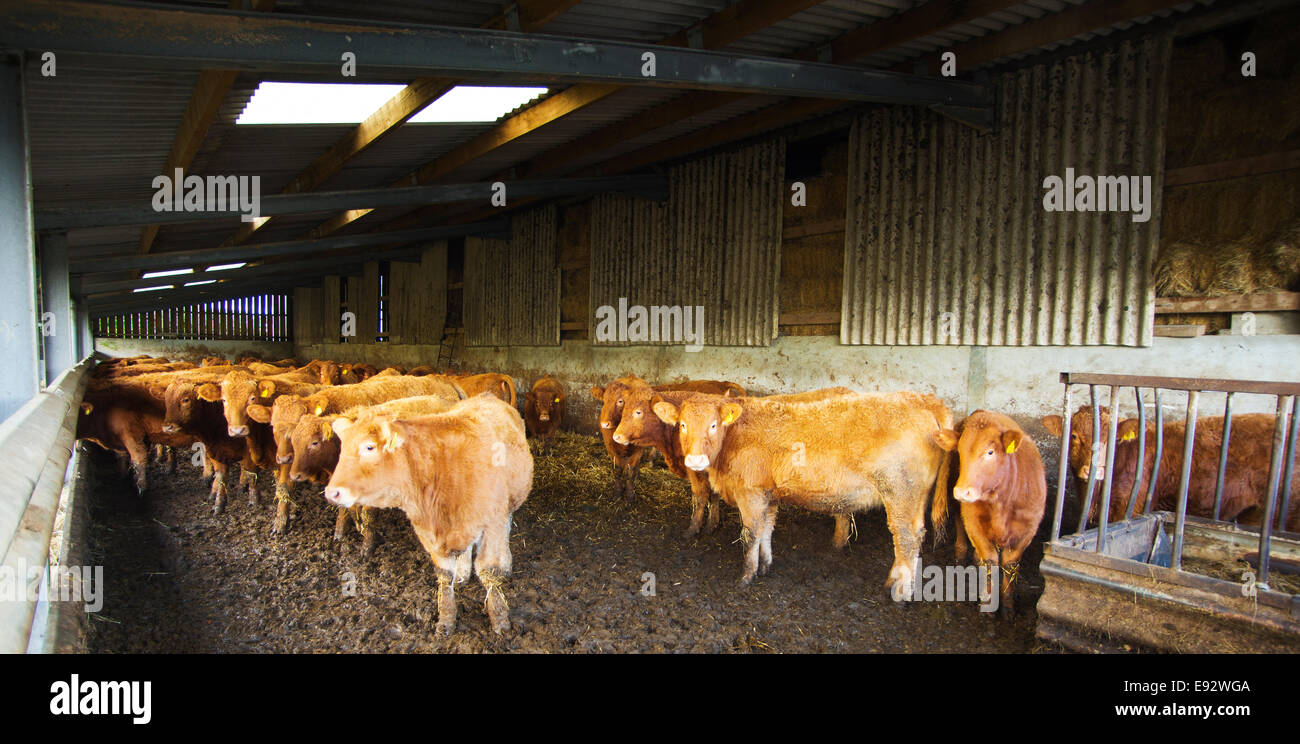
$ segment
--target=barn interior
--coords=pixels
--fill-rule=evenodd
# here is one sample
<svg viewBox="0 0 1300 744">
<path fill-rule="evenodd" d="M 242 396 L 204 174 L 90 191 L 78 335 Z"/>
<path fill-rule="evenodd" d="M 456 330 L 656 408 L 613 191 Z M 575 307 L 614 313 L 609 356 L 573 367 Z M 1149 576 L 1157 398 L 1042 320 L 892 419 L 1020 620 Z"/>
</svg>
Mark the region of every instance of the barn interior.
<svg viewBox="0 0 1300 744">
<path fill-rule="evenodd" d="M 788 540 L 822 559 L 786 576 L 792 586 L 851 572 L 836 599 L 763 588 L 764 597 L 828 619 L 812 641 L 751 607 L 741 610 L 701 588 L 675 610 L 713 625 L 693 626 L 669 609 L 629 609 L 633 590 L 585 602 L 577 586 L 624 572 L 620 544 L 653 550 L 676 538 L 683 485 L 661 471 L 662 499 L 630 510 L 606 499 L 594 511 L 573 492 L 609 475 L 596 434 L 600 403 L 587 391 L 630 372 L 653 382 L 725 378 L 760 396 L 830 387 L 933 393 L 960 415 L 984 408 L 1011 415 L 1040 444 L 1055 495 L 1060 448 L 1038 419 L 1061 411 L 1063 371 L 1300 383 L 1300 4 L 1291 0 L 516 0 L 372 0 L 180 0 L 162 3 L 0 0 L 0 253 L 7 268 L 0 304 L 9 369 L 0 382 L 0 417 L 9 417 L 88 355 L 328 360 L 510 374 L 521 391 L 549 373 L 567 388 L 566 464 L 549 462 L 544 500 L 565 516 L 538 508 L 528 538 L 579 542 L 559 521 L 615 535 L 596 547 L 600 570 L 571 555 L 548 586 L 531 588 L 536 615 L 637 617 L 645 633 L 552 627 L 522 648 L 603 651 L 1056 650 L 1034 635 L 1033 612 L 960 643 L 951 629 L 972 619 L 926 606 L 913 647 L 872 633 L 899 620 L 883 597 L 860 598 L 863 575 L 875 589 L 886 564 L 860 569 L 861 555 L 889 544 L 882 517 L 859 518 L 858 556 L 828 552 L 824 517 L 791 515 Z M 234 597 L 283 581 L 287 607 L 315 607 L 340 567 L 308 568 L 311 556 L 333 555 L 323 503 L 288 535 L 268 541 L 269 514 L 181 517 L 173 532 L 145 534 L 177 573 L 185 558 L 219 572 Z M 287 609 L 267 610 L 251 627 L 190 645 L 161 631 L 145 640 L 109 623 L 87 621 L 102 650 L 302 650 L 342 643 L 343 631 L 383 619 L 348 650 L 505 649 L 486 633 L 430 647 L 414 638 L 427 576 L 333 628 L 294 621 L 306 644 L 285 640 Z M 240 123 L 274 83 L 389 85 L 378 106 L 346 122 Z M 1073 175 L 1133 177 L 1128 204 L 1106 211 L 1048 210 L 1046 176 L 1068 179 Z M 421 113 L 459 88 L 540 88 L 489 120 L 421 120 Z M 365 576 L 421 575 L 425 558 L 397 515 L 385 528 L 394 563 L 375 566 L 350 553 L 343 569 Z M 672 553 L 673 570 L 703 584 L 732 571 L 731 533 L 712 542 L 707 567 Z M 185 179 L 198 177 L 199 189 L 257 189 L 258 207 L 186 208 Z M 227 562 L 207 565 L 176 544 L 240 545 Z M 1243 395 L 1237 411 L 1274 413 L 1273 397 Z M 99 520 L 134 494 L 105 485 Z M 126 525 L 100 549 L 129 552 Z M 86 463 L 87 477 L 111 482 L 109 463 Z M 158 487 L 199 497 L 189 482 Z M 209 593 L 197 580 L 170 591 Z M 165 601 L 142 613 L 181 611 Z M 267 549 L 278 563 L 255 569 Z"/>
</svg>

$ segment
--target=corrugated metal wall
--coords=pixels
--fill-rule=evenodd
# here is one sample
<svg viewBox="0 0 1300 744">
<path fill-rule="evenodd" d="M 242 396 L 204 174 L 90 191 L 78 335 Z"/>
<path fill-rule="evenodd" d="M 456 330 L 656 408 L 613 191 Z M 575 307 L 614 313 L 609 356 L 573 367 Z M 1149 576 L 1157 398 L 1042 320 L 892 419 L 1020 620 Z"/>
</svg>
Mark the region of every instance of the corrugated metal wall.
<svg viewBox="0 0 1300 744">
<path fill-rule="evenodd" d="M 914 107 L 872 109 L 857 120 L 851 133 L 841 339 L 844 344 L 1105 345 L 1143 346 L 1151 344 L 1154 304 L 1151 266 L 1157 244 L 1164 163 L 1164 121 L 1170 37 L 1155 36 L 1003 74 L 999 79 L 999 132 L 983 136 L 960 124 Z M 1047 212 L 1043 207 L 1043 179 L 1051 174 L 1064 178 L 1068 166 L 1078 175 L 1152 176 L 1152 219 L 1138 224 L 1128 212 Z"/>
<path fill-rule="evenodd" d="M 92 334 L 101 338 L 206 340 L 248 340 L 289 341 L 291 324 L 290 295 L 275 293 L 242 297 L 98 317 L 93 320 Z M 293 317 L 293 326 L 297 325 L 296 308 Z"/>
<path fill-rule="evenodd" d="M 499 346 L 503 345 L 552 346 L 559 344 L 559 280 L 556 208 L 551 205 L 515 216 L 512 220 L 512 240 L 506 241 L 467 237 L 465 246 L 464 319 L 466 346 Z"/>
<path fill-rule="evenodd" d="M 629 305 L 669 305 L 705 307 L 705 345 L 766 346 L 776 337 L 784 180 L 785 141 L 777 139 L 677 166 L 670 171 L 670 196 L 667 206 L 613 195 L 598 197 L 592 208 L 591 335 L 594 344 L 625 345 L 629 342 L 599 342 L 596 335 L 595 314 L 600 306 L 617 307 L 620 298 L 627 298 Z M 658 343 L 680 343 L 669 339 Z"/>
</svg>

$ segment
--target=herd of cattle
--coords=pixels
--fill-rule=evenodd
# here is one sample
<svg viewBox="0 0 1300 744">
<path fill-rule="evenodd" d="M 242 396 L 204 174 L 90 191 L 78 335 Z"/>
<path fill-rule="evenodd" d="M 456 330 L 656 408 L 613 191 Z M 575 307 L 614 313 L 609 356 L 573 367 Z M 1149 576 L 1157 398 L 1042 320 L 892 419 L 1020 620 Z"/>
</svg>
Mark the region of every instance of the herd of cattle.
<svg viewBox="0 0 1300 744">
<path fill-rule="evenodd" d="M 455 628 L 454 585 L 474 574 L 485 587 L 487 612 L 494 631 L 509 630 L 508 610 L 501 583 L 511 570 L 510 521 L 531 490 L 534 461 L 526 437 L 539 439 L 538 453 L 547 452 L 566 415 L 566 387 L 548 375 L 525 392 L 521 417 L 512 376 L 494 373 L 464 375 L 317 360 L 313 362 L 206 359 L 200 365 L 138 356 L 99 363 L 83 399 L 77 435 L 123 456 L 143 496 L 150 449 L 173 471 L 176 447 L 197 452 L 211 481 L 212 512 L 221 513 L 228 495 L 227 473 L 236 464 L 251 504 L 258 504 L 261 483 L 273 477 L 277 508 L 272 532 L 284 532 L 296 507 L 294 489 L 309 484 L 339 509 L 333 537 L 341 540 L 350 522 L 361 533 L 367 554 L 376 542 L 372 509 L 401 508 L 436 567 L 440 632 Z M 598 427 L 614 467 L 615 490 L 630 498 L 647 451 L 658 450 L 671 472 L 688 481 L 693 499 L 688 535 L 717 528 L 722 501 L 739 510 L 745 549 L 742 585 L 769 569 L 778 507 L 784 504 L 834 517 L 833 547 L 846 545 L 854 513 L 883 505 L 895 552 L 886 584 L 895 600 L 909 596 L 929 513 L 936 543 L 945 533 L 949 494 L 960 503 L 955 554 L 964 563 L 972 546 L 977 560 L 1001 577 L 1001 608 L 1012 612 L 1018 563 L 1037 532 L 1046 507 L 1046 472 L 1036 444 L 1010 417 L 980 410 L 959 421 L 938 397 L 910 392 L 862 393 L 839 387 L 788 395 L 752 396 L 733 382 L 704 380 L 654 386 L 634 375 L 590 390 L 601 405 Z M 1222 518 L 1248 520 L 1259 512 L 1272 436 L 1271 416 L 1234 416 Z M 1204 419 L 1198 424 L 1188 512 L 1211 516 L 1222 420 Z M 1135 422 L 1124 421 L 1116 448 L 1112 517 L 1122 516 L 1136 473 Z M 1154 493 L 1158 509 L 1176 507 L 1182 423 L 1166 426 L 1164 456 Z M 1090 468 L 1092 413 L 1086 407 L 1072 417 L 1071 471 L 1085 490 Z M 1300 530 L 1299 502 L 1288 513 L 1288 530 Z M 1060 417 L 1045 417 L 1047 431 L 1060 435 Z M 1142 477 L 1149 477 L 1154 453 L 1149 447 Z"/>
</svg>

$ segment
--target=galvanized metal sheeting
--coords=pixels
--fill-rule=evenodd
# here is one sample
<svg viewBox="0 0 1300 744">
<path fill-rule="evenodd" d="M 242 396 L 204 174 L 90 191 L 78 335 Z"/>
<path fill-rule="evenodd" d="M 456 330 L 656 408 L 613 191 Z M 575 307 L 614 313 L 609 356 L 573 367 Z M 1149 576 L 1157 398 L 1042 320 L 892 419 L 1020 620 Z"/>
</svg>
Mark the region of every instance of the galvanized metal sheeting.
<svg viewBox="0 0 1300 744">
<path fill-rule="evenodd" d="M 102 338 L 202 340 L 245 340 L 290 341 L 290 294 L 268 293 L 235 298 L 207 301 L 180 306 L 170 306 L 98 317 L 91 321 L 94 336 Z"/>
<path fill-rule="evenodd" d="M 593 204 L 591 224 L 591 340 L 600 345 L 629 345 L 630 341 L 603 341 L 597 338 L 595 314 L 602 305 L 617 308 L 621 297 L 630 305 L 704 307 L 704 343 L 709 345 L 768 346 L 777 333 L 777 282 L 779 277 L 785 149 L 784 140 L 777 139 L 680 165 L 670 171 L 670 199 L 666 205 L 612 195 L 599 197 Z M 659 344 L 681 344 L 683 339 L 660 336 Z"/>
<path fill-rule="evenodd" d="M 559 346 L 560 278 L 558 265 L 557 218 L 555 205 L 550 205 L 513 217 L 511 241 L 503 241 L 471 237 L 466 238 L 464 308 L 465 342 L 467 346 Z"/>
<path fill-rule="evenodd" d="M 895 107 L 872 110 L 857 120 L 851 134 L 841 335 L 844 344 L 1103 345 L 1147 346 L 1151 344 L 1154 307 L 1151 267 L 1158 239 L 1164 163 L 1164 121 L 1170 37 L 1162 34 L 1003 74 L 999 79 L 999 132 L 981 136 L 968 127 L 915 108 Z M 1045 176 L 1065 177 L 1067 166 L 1077 175 L 1151 176 L 1151 219 L 1135 223 L 1130 212 L 1047 212 L 1043 205 Z"/>
</svg>

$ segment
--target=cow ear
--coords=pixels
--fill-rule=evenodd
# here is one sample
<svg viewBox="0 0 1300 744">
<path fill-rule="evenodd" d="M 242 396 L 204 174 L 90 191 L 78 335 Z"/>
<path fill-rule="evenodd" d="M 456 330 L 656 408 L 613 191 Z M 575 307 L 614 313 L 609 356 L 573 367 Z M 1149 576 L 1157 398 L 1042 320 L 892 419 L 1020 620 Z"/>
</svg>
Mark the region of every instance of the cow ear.
<svg viewBox="0 0 1300 744">
<path fill-rule="evenodd" d="M 93 404 L 88 402 L 81 402 L 80 408 L 82 413 L 87 415 L 91 413 L 94 409 Z"/>
<path fill-rule="evenodd" d="M 250 419 L 256 422 L 265 424 L 270 422 L 271 418 L 271 413 L 270 409 L 263 405 L 254 403 L 250 404 L 246 407 L 246 413 Z"/>
<path fill-rule="evenodd" d="M 402 447 L 405 441 L 404 430 L 404 425 L 396 421 L 384 423 L 381 432 L 383 436 L 383 449 L 387 452 L 393 452 Z"/>
<path fill-rule="evenodd" d="M 1041 422 L 1050 435 L 1056 437 L 1060 437 L 1063 432 L 1063 421 L 1061 416 L 1055 414 L 1042 417 Z"/>
<path fill-rule="evenodd" d="M 536 394 L 530 391 L 525 393 L 524 400 L 531 403 L 536 403 Z"/>
<path fill-rule="evenodd" d="M 1014 454 L 1020 446 L 1023 434 L 1017 430 L 1007 430 L 1002 433 L 1001 440 L 1004 450 L 1008 454 Z"/>
<path fill-rule="evenodd" d="M 1117 431 L 1118 441 L 1124 442 L 1133 441 L 1138 437 L 1139 431 L 1139 422 L 1132 420 L 1124 420 L 1118 426 Z"/>
<path fill-rule="evenodd" d="M 320 416 L 324 414 L 326 406 L 326 402 L 324 399 L 317 396 L 311 396 L 306 401 L 310 412 L 315 415 Z"/>
<path fill-rule="evenodd" d="M 160 400 L 165 400 L 167 389 L 165 386 L 153 385 L 155 386 L 150 386 L 149 391 L 152 396 Z"/>
<path fill-rule="evenodd" d="M 334 433 L 340 436 L 340 438 L 344 436 L 347 430 L 354 422 L 349 419 L 341 416 L 331 421 L 331 428 L 333 429 Z"/>
<path fill-rule="evenodd" d="M 197 394 L 200 399 L 210 402 L 216 402 L 221 400 L 221 393 L 220 389 L 217 385 L 210 383 L 205 383 L 197 388 Z"/>
<path fill-rule="evenodd" d="M 951 452 L 956 449 L 958 443 L 959 437 L 958 433 L 952 429 L 938 429 L 932 435 L 933 439 L 938 446 L 945 451 Z"/>
<path fill-rule="evenodd" d="M 594 386 L 590 388 L 591 395 L 597 400 L 603 401 L 604 395 L 604 390 L 602 387 Z"/>
<path fill-rule="evenodd" d="M 330 421 L 321 420 L 321 436 L 328 441 L 333 435 L 333 429 Z"/>
<path fill-rule="evenodd" d="M 652 403 L 652 408 L 657 417 L 667 425 L 674 426 L 678 423 L 679 417 L 679 410 L 672 404 L 655 396 L 655 398 Z"/>
<path fill-rule="evenodd" d="M 259 398 L 270 398 L 276 393 L 276 386 L 274 381 L 264 379 L 259 381 L 257 387 L 257 394 Z"/>
<path fill-rule="evenodd" d="M 743 412 L 742 406 L 737 403 L 726 403 L 721 407 L 722 421 L 723 425 L 729 425 L 733 423 L 740 417 Z"/>
</svg>

